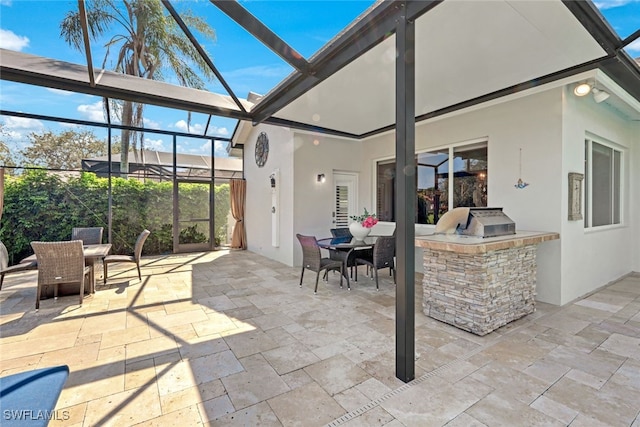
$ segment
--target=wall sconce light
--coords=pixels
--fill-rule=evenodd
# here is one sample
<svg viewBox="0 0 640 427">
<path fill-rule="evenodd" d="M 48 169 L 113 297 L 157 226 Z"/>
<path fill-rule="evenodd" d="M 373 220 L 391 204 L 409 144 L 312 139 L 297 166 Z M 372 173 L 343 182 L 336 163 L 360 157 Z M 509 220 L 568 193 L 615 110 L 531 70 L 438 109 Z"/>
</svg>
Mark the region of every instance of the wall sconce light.
<svg viewBox="0 0 640 427">
<path fill-rule="evenodd" d="M 590 84 L 586 83 L 581 83 L 574 88 L 574 94 L 577 96 L 585 96 L 590 93 L 592 88 Z"/>
<path fill-rule="evenodd" d="M 325 174 L 318 174 L 317 177 L 317 182 L 320 183 L 324 183 L 326 179 L 325 176 Z"/>
<path fill-rule="evenodd" d="M 610 97 L 609 93 L 601 89 L 596 88 L 594 84 L 582 83 L 577 85 L 574 89 L 574 95 L 582 97 L 592 92 L 595 103 L 600 103 Z"/>
<path fill-rule="evenodd" d="M 610 94 L 607 92 L 603 90 L 598 89 L 594 87 L 592 90 L 594 99 L 596 103 L 600 103 L 609 98 Z"/>
</svg>

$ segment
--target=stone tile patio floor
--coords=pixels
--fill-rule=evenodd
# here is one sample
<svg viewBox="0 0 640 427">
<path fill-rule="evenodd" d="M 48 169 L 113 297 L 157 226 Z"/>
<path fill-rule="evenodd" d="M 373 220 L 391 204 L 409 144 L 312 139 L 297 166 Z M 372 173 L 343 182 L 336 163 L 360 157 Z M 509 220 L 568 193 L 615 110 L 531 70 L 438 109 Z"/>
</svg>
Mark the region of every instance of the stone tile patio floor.
<svg viewBox="0 0 640 427">
<path fill-rule="evenodd" d="M 307 273 L 302 290 L 298 286 L 299 270 L 245 251 L 217 252 L 144 258 L 141 282 L 131 264 L 115 265 L 110 280 L 79 306 L 74 296 L 42 301 L 40 311 L 35 313 L 35 271 L 7 276 L 0 297 L 0 375 L 66 363 L 72 371 L 60 397 L 52 426 L 140 425 L 171 426 L 211 425 L 236 426 L 525 426 L 640 426 L 640 275 L 630 275 L 578 301 L 562 307 L 539 303 L 536 312 L 481 338 L 424 316 L 421 310 L 421 277 L 416 276 L 416 380 L 406 384 L 395 378 L 394 285 L 383 269 L 379 293 L 373 282 L 364 277 L 349 290 L 339 288 L 337 275 L 332 274 L 313 296 L 313 274 Z"/>
</svg>

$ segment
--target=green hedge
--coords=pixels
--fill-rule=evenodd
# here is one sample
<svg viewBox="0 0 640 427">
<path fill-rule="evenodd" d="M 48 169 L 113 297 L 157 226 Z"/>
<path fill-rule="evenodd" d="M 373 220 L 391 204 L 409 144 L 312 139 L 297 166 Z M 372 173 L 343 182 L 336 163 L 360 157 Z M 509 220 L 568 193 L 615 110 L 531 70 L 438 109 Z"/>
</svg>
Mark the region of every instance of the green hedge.
<svg viewBox="0 0 640 427">
<path fill-rule="evenodd" d="M 105 230 L 104 240 L 107 240 L 108 218 L 108 179 L 96 177 L 93 173 L 82 173 L 80 177 L 69 178 L 42 170 L 30 170 L 19 176 L 7 176 L 5 182 L 4 208 L 0 230 L 0 238 L 8 248 L 11 264 L 32 253 L 30 242 L 35 240 L 50 241 L 69 240 L 72 227 L 85 227 L 102 226 Z M 156 254 L 171 253 L 173 246 L 173 187 L 171 182 L 142 182 L 134 179 L 112 178 L 112 232 L 113 244 L 112 253 L 133 253 L 133 246 L 138 235 L 145 227 L 152 232 L 144 246 L 144 254 Z M 180 184 L 182 215 L 187 218 L 208 215 L 208 199 L 202 197 L 206 188 L 200 184 Z M 215 237 L 217 242 L 226 240 L 226 227 L 230 204 L 229 184 L 215 185 Z M 207 241 L 207 236 L 194 225 L 183 230 L 180 237 L 181 243 Z"/>
</svg>

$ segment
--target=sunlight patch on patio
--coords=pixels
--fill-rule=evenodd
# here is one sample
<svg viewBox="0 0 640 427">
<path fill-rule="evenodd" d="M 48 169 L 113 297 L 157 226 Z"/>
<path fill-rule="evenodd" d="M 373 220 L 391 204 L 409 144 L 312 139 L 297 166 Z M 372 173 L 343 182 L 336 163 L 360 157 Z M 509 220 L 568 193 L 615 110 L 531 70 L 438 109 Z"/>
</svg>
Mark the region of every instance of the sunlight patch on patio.
<svg viewBox="0 0 640 427">
<path fill-rule="evenodd" d="M 380 292 L 375 291 L 375 283 L 363 274 L 350 291 L 339 288 L 337 275 L 331 274 L 314 296 L 311 280 L 298 287 L 299 270 L 243 250 L 149 257 L 142 260 L 142 282 L 130 266 L 115 267 L 109 281 L 79 307 L 75 296 L 42 301 L 40 312 L 34 312 L 36 271 L 9 276 L 0 294 L 1 351 L 2 375 L 65 363 L 72 370 L 56 407 L 70 418 L 50 425 L 314 425 L 457 425 L 532 422 L 565 425 L 574 420 L 630 425 L 638 422 L 640 394 L 640 359 L 636 350 L 640 336 L 640 277 L 632 275 L 562 308 L 538 302 L 537 311 L 481 338 L 424 316 L 421 309 L 421 275 L 416 275 L 416 380 L 406 384 L 395 377 L 395 287 L 390 277 L 381 273 Z"/>
</svg>

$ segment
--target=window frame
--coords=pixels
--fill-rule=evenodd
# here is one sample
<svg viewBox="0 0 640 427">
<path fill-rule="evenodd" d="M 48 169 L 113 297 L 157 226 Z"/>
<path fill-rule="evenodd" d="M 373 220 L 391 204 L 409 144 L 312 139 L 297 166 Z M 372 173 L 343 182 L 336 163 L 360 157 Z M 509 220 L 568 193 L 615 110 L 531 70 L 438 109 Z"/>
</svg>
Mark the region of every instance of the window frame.
<svg viewBox="0 0 640 427">
<path fill-rule="evenodd" d="M 471 146 L 481 144 L 486 144 L 487 156 L 487 175 L 486 179 L 488 180 L 489 170 L 489 160 L 490 146 L 488 136 L 472 139 L 449 144 L 431 147 L 426 147 L 415 151 L 415 156 L 426 153 L 442 150 L 447 150 L 448 156 L 448 176 L 454 176 L 455 162 L 450 160 L 455 158 L 456 148 Z M 379 163 L 396 162 L 396 156 L 386 156 L 372 159 L 372 196 L 373 206 L 378 206 L 378 167 Z M 448 181 L 447 196 L 447 206 L 454 206 L 455 188 L 454 179 Z M 435 224 L 425 224 L 414 222 L 416 229 L 423 227 L 430 229 L 435 228 Z M 488 199 L 488 181 L 486 182 L 487 190 L 487 197 Z M 384 221 L 390 223 L 395 223 L 395 221 Z M 489 204 L 487 199 L 487 205 Z"/>
<path fill-rule="evenodd" d="M 592 134 L 587 133 L 584 138 L 584 168 L 585 182 L 583 194 L 585 218 L 583 222 L 583 227 L 586 232 L 590 232 L 620 228 L 625 226 L 625 217 L 624 213 L 625 203 L 625 171 L 626 149 L 618 144 Z M 611 186 L 610 190 L 611 204 L 611 213 L 612 222 L 608 224 L 598 225 L 593 225 L 593 174 L 592 170 L 593 166 L 593 142 L 611 150 Z M 618 184 L 618 189 L 617 206 L 619 218 L 619 222 L 613 222 L 615 219 L 615 204 L 616 198 L 615 190 L 616 180 Z M 615 164 L 616 153 L 619 157 L 619 165 L 616 177 Z"/>
</svg>

